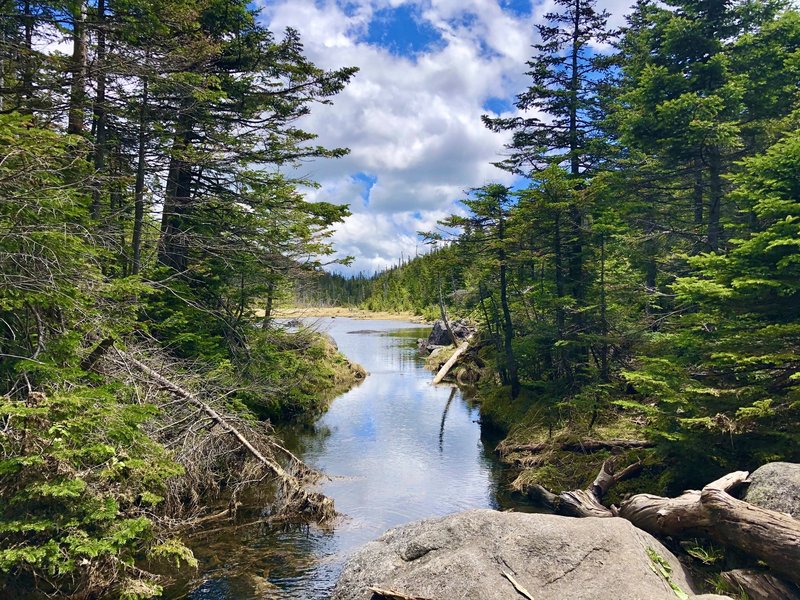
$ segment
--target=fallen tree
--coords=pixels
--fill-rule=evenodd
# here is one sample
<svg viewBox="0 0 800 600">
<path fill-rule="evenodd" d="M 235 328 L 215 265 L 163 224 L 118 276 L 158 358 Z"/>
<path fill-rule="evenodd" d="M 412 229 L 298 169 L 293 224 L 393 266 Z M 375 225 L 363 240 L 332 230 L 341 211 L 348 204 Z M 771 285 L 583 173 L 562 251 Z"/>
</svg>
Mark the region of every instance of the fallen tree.
<svg viewBox="0 0 800 600">
<path fill-rule="evenodd" d="M 441 368 L 435 377 L 432 383 L 434 385 L 439 384 L 447 375 L 451 369 L 456 363 L 461 356 L 461 355 L 465 353 L 469 347 L 469 339 L 460 345 L 448 360 Z"/>
<path fill-rule="evenodd" d="M 142 401 L 158 406 L 159 414 L 148 434 L 172 452 L 176 461 L 185 466 L 186 474 L 177 481 L 169 496 L 173 498 L 173 513 L 195 511 L 195 517 L 184 516 L 175 526 L 194 526 L 204 519 L 204 496 L 225 487 L 231 493 L 230 506 L 235 509 L 237 492 L 267 479 L 277 482 L 277 496 L 272 496 L 273 518 L 281 519 L 292 518 L 324 524 L 336 515 L 332 499 L 306 488 L 319 479 L 320 474 L 306 465 L 272 436 L 267 422 L 258 427 L 239 416 L 221 408 L 224 404 L 214 397 L 213 384 L 206 380 L 193 382 L 179 369 L 173 367 L 169 358 L 159 354 L 157 362 L 147 353 L 137 349 L 124 351 L 104 340 L 85 362 L 88 367 L 131 385 Z M 203 389 L 200 394 L 193 389 Z"/>
<path fill-rule="evenodd" d="M 637 463 L 615 472 L 613 461 L 606 461 L 594 481 L 587 489 L 566 491 L 556 495 L 540 486 L 532 486 L 528 494 L 558 514 L 577 517 L 621 517 L 654 536 L 688 539 L 703 537 L 727 547 L 741 551 L 755 563 L 761 561 L 769 567 L 770 573 L 752 570 L 730 571 L 724 580 L 748 593 L 752 598 L 797 598 L 796 585 L 800 585 L 800 522 L 786 514 L 756 506 L 734 497 L 731 492 L 746 483 L 749 473 L 743 471 L 731 473 L 707 485 L 701 490 L 690 490 L 673 499 L 649 494 L 637 494 L 622 502 L 619 507 L 603 505 L 602 498 L 611 486 L 641 469 L 641 465 Z M 782 590 L 777 597 L 769 590 Z"/>
</svg>

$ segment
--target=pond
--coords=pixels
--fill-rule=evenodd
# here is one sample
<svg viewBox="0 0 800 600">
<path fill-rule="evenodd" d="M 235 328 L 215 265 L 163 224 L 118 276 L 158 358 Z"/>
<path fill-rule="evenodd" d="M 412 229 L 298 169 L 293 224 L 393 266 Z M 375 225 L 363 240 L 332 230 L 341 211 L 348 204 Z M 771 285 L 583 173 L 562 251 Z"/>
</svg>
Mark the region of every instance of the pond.
<svg viewBox="0 0 800 600">
<path fill-rule="evenodd" d="M 498 440 L 480 426 L 478 407 L 463 390 L 447 385 L 431 386 L 432 375 L 417 352 L 416 339 L 427 336 L 429 329 L 413 323 L 338 318 L 310 319 L 309 323 L 334 337 L 342 353 L 365 367 L 370 374 L 362 384 L 333 400 L 328 412 L 313 425 L 281 432 L 287 444 L 309 464 L 331 477 L 320 485 L 321 491 L 333 498 L 342 517 L 330 531 L 312 527 L 279 530 L 260 527 L 222 530 L 219 536 L 209 535 L 193 548 L 200 562 L 200 580 L 173 590 L 168 597 L 196 600 L 301 599 L 327 599 L 349 553 L 392 527 L 414 520 L 474 508 L 522 508 L 506 492 L 509 474 L 492 453 Z"/>
</svg>

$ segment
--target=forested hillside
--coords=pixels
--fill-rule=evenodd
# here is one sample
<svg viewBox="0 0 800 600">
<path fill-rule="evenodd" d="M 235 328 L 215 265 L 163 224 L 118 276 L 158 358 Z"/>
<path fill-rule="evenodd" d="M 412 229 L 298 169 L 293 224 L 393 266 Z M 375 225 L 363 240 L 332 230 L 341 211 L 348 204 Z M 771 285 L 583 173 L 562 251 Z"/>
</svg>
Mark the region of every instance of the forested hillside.
<svg viewBox="0 0 800 600">
<path fill-rule="evenodd" d="M 530 86 L 518 94 L 516 106 L 528 116 L 484 118 L 485 127 L 513 133 L 513 140 L 497 164 L 530 182 L 514 189 L 492 183 L 471 192 L 459 212 L 425 235 L 437 250 L 369 279 L 329 278 L 320 288 L 321 299 L 385 310 L 413 310 L 434 318 L 441 298 L 452 312 L 475 320 L 494 349 L 496 371 L 512 402 L 487 391 L 486 409 L 523 441 L 540 429 L 590 435 L 593 429 L 616 419 L 658 443 L 663 457 L 682 468 L 679 484 L 702 483 L 728 468 L 751 468 L 774 459 L 799 459 L 797 429 L 800 411 L 800 145 L 798 99 L 800 68 L 800 13 L 787 2 L 639 0 L 621 32 L 612 32 L 593 2 L 557 1 L 556 11 L 538 28 L 541 40 L 527 66 Z M 599 43 L 613 44 L 614 52 L 598 52 Z"/>
<path fill-rule="evenodd" d="M 348 214 L 346 207 L 305 202 L 287 168 L 308 157 L 341 157 L 346 149 L 319 147 L 295 122 L 317 104 L 330 102 L 356 71 L 354 67 L 328 72 L 309 62 L 295 30 L 276 36 L 259 24 L 248 2 L 225 0 L 113 0 L 54 2 L 2 1 L 0 12 L 0 596 L 148 598 L 159 592 L 158 564 L 194 562 L 176 534 L 209 508 L 222 489 L 234 493 L 267 475 L 279 477 L 290 501 L 296 482 L 269 458 L 277 451 L 265 427 L 253 418 L 315 414 L 321 407 L 321 393 L 339 383 L 343 362 L 325 342 L 310 335 L 291 335 L 270 326 L 269 316 L 257 319 L 253 311 L 328 252 L 328 228 Z M 236 440 L 248 438 L 250 459 Z"/>
</svg>

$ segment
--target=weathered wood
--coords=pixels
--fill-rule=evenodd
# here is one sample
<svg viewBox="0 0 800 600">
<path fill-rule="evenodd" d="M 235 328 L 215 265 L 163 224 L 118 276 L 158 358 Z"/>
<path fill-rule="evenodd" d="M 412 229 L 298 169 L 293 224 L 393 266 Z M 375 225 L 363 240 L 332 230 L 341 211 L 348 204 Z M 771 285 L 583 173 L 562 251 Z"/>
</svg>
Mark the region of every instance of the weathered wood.
<svg viewBox="0 0 800 600">
<path fill-rule="evenodd" d="M 529 600 L 535 600 L 531 593 L 526 590 L 511 574 L 505 571 L 501 571 L 502 575 L 509 581 L 517 592 Z"/>
<path fill-rule="evenodd" d="M 582 452 L 589 453 L 604 450 L 621 450 L 647 448 L 654 447 L 654 442 L 647 440 L 625 440 L 621 439 L 611 440 L 598 440 L 589 439 L 585 440 L 573 441 L 553 444 L 552 442 L 529 444 L 506 445 L 501 443 L 496 449 L 497 454 L 505 455 L 516 452 L 523 452 L 534 454 L 553 449 L 574 452 Z"/>
<path fill-rule="evenodd" d="M 369 591 L 381 598 L 384 598 L 390 600 L 432 600 L 432 599 L 419 596 L 414 596 L 391 590 L 387 590 L 376 587 L 370 587 Z"/>
<path fill-rule="evenodd" d="M 800 522 L 785 514 L 758 507 L 733 497 L 728 492 L 746 480 L 748 472 L 735 472 L 705 486 L 702 491 L 689 491 L 674 499 L 644 494 L 637 495 L 622 503 L 619 512 L 620 516 L 629 520 L 636 526 L 656 536 L 691 537 L 703 536 L 726 546 L 737 548 L 757 560 L 765 561 L 775 573 L 780 574 L 790 581 L 800 584 Z"/>
<path fill-rule="evenodd" d="M 614 516 L 613 512 L 602 504 L 592 491 L 588 490 L 574 490 L 560 493 L 556 512 L 561 515 L 577 517 L 610 517 Z"/>
<path fill-rule="evenodd" d="M 602 504 L 602 498 L 611 486 L 640 472 L 642 467 L 641 462 L 634 463 L 621 470 L 616 470 L 614 460 L 610 459 L 604 462 L 598 474 L 590 486 L 585 490 L 578 490 L 566 491 L 556 495 L 551 493 L 540 485 L 532 486 L 528 490 L 528 497 L 537 502 L 552 509 L 557 514 L 576 517 L 610 517 L 617 516 L 617 511 L 615 507 L 608 508 Z"/>
<path fill-rule="evenodd" d="M 722 490 L 707 487 L 701 493 L 701 504 L 710 515 L 713 526 L 710 537 L 726 545 L 735 547 L 768 564 L 770 569 L 795 583 L 800 583 L 800 522 L 786 514 L 758 507 L 733 497 Z"/>
<path fill-rule="evenodd" d="M 436 385 L 440 383 L 463 353 L 469 348 L 469 341 L 464 341 L 457 349 L 447 362 L 444 364 L 435 377 L 432 384 Z"/>
<path fill-rule="evenodd" d="M 721 573 L 722 579 L 731 587 L 734 592 L 745 593 L 750 600 L 800 600 L 800 591 L 797 586 L 776 577 L 767 572 L 753 569 L 738 569 Z"/>
</svg>

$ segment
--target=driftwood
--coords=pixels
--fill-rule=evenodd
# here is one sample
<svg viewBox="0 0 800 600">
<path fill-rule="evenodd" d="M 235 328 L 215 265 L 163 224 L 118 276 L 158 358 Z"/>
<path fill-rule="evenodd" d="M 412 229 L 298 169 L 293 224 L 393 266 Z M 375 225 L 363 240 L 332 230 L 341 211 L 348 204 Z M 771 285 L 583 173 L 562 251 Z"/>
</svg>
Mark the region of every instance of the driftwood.
<svg viewBox="0 0 800 600">
<path fill-rule="evenodd" d="M 734 472 L 704 487 L 702 491 L 689 491 L 674 499 L 642 494 L 634 496 L 621 504 L 618 514 L 641 529 L 658 536 L 689 537 L 702 536 L 724 545 L 738 549 L 755 559 L 765 562 L 773 572 L 795 583 L 800 585 L 800 522 L 786 514 L 758 507 L 733 497 L 728 492 L 745 482 L 748 472 Z"/>
<path fill-rule="evenodd" d="M 529 600 L 534 600 L 533 596 L 509 573 L 505 571 L 501 571 L 502 575 L 509 581 L 517 592 L 524 597 Z"/>
<path fill-rule="evenodd" d="M 589 439 L 584 440 L 564 442 L 559 444 L 547 443 L 527 444 L 507 445 L 502 443 L 496 448 L 496 452 L 501 455 L 506 455 L 516 452 L 525 452 L 531 454 L 535 454 L 554 449 L 565 451 L 589 453 L 605 450 L 622 450 L 648 448 L 654 447 L 654 443 L 647 440 L 597 440 Z"/>
<path fill-rule="evenodd" d="M 382 589 L 377 587 L 370 587 L 369 590 L 376 596 L 390 600 L 432 600 L 432 599 L 419 596 L 410 595 L 395 591 Z"/>
<path fill-rule="evenodd" d="M 459 358 L 469 347 L 469 341 L 464 341 L 457 349 L 447 362 L 444 364 L 435 377 L 432 384 L 436 385 L 440 383 L 448 373 Z"/>
<path fill-rule="evenodd" d="M 721 577 L 734 592 L 744 592 L 750 600 L 772 600 L 776 599 L 787 600 L 800 600 L 800 590 L 794 585 L 777 578 L 767 572 L 750 569 L 738 569 L 721 573 Z"/>
<path fill-rule="evenodd" d="M 320 522 L 326 521 L 335 515 L 332 499 L 318 493 L 306 491 L 298 479 L 285 470 L 279 463 L 257 449 L 240 431 L 213 408 L 188 390 L 178 385 L 147 365 L 121 350 L 113 348 L 122 361 L 145 376 L 177 398 L 196 407 L 202 412 L 216 425 L 236 439 L 240 446 L 270 472 L 278 480 L 287 503 L 294 509 Z M 281 447 L 286 453 L 290 453 Z"/>
<path fill-rule="evenodd" d="M 532 499 L 550 508 L 557 514 L 576 517 L 609 517 L 616 516 L 616 508 L 606 508 L 602 503 L 602 499 L 610 487 L 618 482 L 638 474 L 642 468 L 642 464 L 638 462 L 630 465 L 617 472 L 613 458 L 604 462 L 596 478 L 587 489 L 567 491 L 557 495 L 550 492 L 540 485 L 530 487 L 528 494 Z"/>
</svg>

